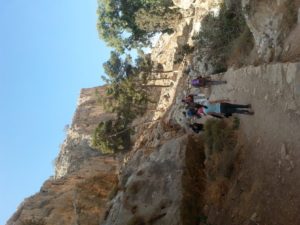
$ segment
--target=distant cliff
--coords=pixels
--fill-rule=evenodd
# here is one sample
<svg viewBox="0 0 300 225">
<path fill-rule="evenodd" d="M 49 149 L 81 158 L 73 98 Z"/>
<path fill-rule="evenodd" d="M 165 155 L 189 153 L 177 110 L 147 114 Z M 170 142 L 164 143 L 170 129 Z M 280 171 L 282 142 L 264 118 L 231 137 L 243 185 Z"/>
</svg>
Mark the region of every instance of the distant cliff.
<svg viewBox="0 0 300 225">
<path fill-rule="evenodd" d="M 104 95 L 105 87 L 97 87 L 95 88 L 86 88 L 81 90 L 80 96 L 78 100 L 78 104 L 72 123 L 70 127 L 67 131 L 67 136 L 63 144 L 62 144 L 60 152 L 56 160 L 55 171 L 55 179 L 60 178 L 70 173 L 78 170 L 87 161 L 92 157 L 100 156 L 100 153 L 96 151 L 91 148 L 91 135 L 98 124 L 102 121 L 107 120 L 113 117 L 113 114 L 104 112 L 99 102 L 97 104 L 97 99 Z"/>
<path fill-rule="evenodd" d="M 7 225 L 34 224 L 37 222 L 54 225 L 83 224 L 97 225 L 102 218 L 105 208 L 107 197 L 111 191 L 116 181 L 117 162 L 112 156 L 103 156 L 98 152 L 92 149 L 90 145 L 91 135 L 97 124 L 101 121 L 111 118 L 112 114 L 105 113 L 97 100 L 104 92 L 104 87 L 95 87 L 81 90 L 77 108 L 71 126 L 67 132 L 67 136 L 62 146 L 58 157 L 56 161 L 55 176 L 47 180 L 40 189 L 40 192 L 26 199 L 19 207 L 17 211 L 8 221 Z"/>
</svg>

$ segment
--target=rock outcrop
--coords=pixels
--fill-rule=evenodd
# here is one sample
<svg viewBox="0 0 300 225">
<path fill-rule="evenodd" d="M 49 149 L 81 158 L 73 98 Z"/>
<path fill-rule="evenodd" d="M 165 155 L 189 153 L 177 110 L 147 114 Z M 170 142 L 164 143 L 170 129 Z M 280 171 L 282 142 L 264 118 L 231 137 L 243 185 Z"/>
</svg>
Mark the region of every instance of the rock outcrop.
<svg viewBox="0 0 300 225">
<path fill-rule="evenodd" d="M 142 141 L 136 149 L 128 155 L 126 161 L 121 168 L 119 176 L 118 191 L 111 202 L 105 219 L 102 224 L 107 225 L 140 224 L 156 224 L 167 225 L 196 224 L 195 219 L 201 210 L 201 200 L 200 191 L 203 186 L 201 179 L 203 172 L 204 152 L 201 146 L 203 146 L 200 140 L 192 136 L 186 135 L 184 131 L 175 127 L 170 127 L 160 121 L 148 128 Z M 192 210 L 190 206 L 193 206 Z"/>
<path fill-rule="evenodd" d="M 55 176 L 47 180 L 40 189 L 40 192 L 26 199 L 19 207 L 17 211 L 8 221 L 6 225 L 21 225 L 27 221 L 39 221 L 41 220 L 47 224 L 56 225 L 82 224 L 97 225 L 102 218 L 108 196 L 116 182 L 116 173 L 118 166 L 117 160 L 111 156 L 104 156 L 92 149 L 90 142 L 93 131 L 99 122 L 105 120 L 112 118 L 112 114 L 105 113 L 102 108 L 97 102 L 97 98 L 104 94 L 104 87 L 98 87 L 96 88 L 82 89 L 79 99 L 77 108 L 71 126 L 68 131 L 66 139 L 63 144 L 56 162 L 55 172 Z"/>
<path fill-rule="evenodd" d="M 105 87 L 98 87 L 96 88 L 86 88 L 81 90 L 80 96 L 78 101 L 78 105 L 71 125 L 67 132 L 67 136 L 64 142 L 61 147 L 60 153 L 56 160 L 55 171 L 55 179 L 60 178 L 68 174 L 76 171 L 87 161 L 91 158 L 101 155 L 100 153 L 92 149 L 91 144 L 91 136 L 94 130 L 99 123 L 99 122 L 111 119 L 114 116 L 110 113 L 104 112 L 100 104 L 97 99 L 104 95 Z"/>
<path fill-rule="evenodd" d="M 253 1 L 247 0 L 243 0 L 242 2 L 245 15 L 247 23 L 254 37 L 255 41 L 256 48 L 259 58 L 265 62 L 275 61 L 279 61 L 281 56 L 284 52 L 290 50 L 286 48 L 284 50 L 284 41 L 297 23 L 298 17 L 298 10 L 300 3 L 298 0 L 280 0 L 276 1 L 268 0 L 257 0 Z"/>
<path fill-rule="evenodd" d="M 102 218 L 105 208 L 107 197 L 116 181 L 116 160 L 111 157 L 98 157 L 91 160 L 83 166 L 84 167 L 71 175 L 67 175 L 62 178 L 54 180 L 50 179 L 45 182 L 41 188 L 40 192 L 24 200 L 24 201 L 19 207 L 16 213 L 11 217 L 7 223 L 7 225 L 14 225 L 31 224 L 29 221 L 43 221 L 47 224 L 55 225 L 80 224 L 98 225 Z"/>
</svg>

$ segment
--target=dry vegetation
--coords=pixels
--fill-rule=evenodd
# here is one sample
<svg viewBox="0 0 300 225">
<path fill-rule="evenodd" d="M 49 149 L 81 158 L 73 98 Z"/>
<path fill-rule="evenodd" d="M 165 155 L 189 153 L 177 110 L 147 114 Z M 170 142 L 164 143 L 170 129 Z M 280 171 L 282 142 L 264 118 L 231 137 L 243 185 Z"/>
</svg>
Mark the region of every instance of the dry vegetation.
<svg viewBox="0 0 300 225">
<path fill-rule="evenodd" d="M 254 46 L 254 39 L 247 25 L 244 17 L 242 8 L 240 3 L 234 4 L 229 10 L 224 3 L 220 5 L 220 11 L 218 16 L 211 12 L 206 16 L 203 19 L 201 23 L 201 29 L 197 36 L 192 37 L 196 43 L 197 54 L 198 60 L 202 61 L 203 60 L 212 65 L 215 69 L 214 73 L 217 73 L 226 71 L 228 67 L 240 67 L 250 63 L 251 54 L 250 54 Z"/>
<path fill-rule="evenodd" d="M 236 130 L 239 125 L 239 119 L 235 118 L 228 121 L 220 120 L 208 120 L 205 125 L 205 141 L 206 145 L 205 152 L 205 158 L 206 156 L 205 165 L 207 178 L 212 181 L 217 180 L 221 177 L 222 178 L 230 178 L 231 174 L 232 174 L 234 162 L 237 154 L 235 148 L 237 143 L 236 138 Z"/>
<path fill-rule="evenodd" d="M 202 138 L 191 136 L 189 139 L 189 143 L 186 152 L 185 160 L 186 168 L 182 177 L 183 189 L 183 198 L 181 208 L 181 215 L 182 223 L 186 225 L 193 225 L 199 223 L 199 217 L 202 213 L 202 209 L 204 205 L 203 198 L 203 194 L 205 187 L 205 181 L 204 162 L 205 158 L 204 149 L 204 142 Z"/>
<path fill-rule="evenodd" d="M 204 205 L 212 205 L 217 208 L 221 207 L 224 199 L 230 187 L 230 178 L 234 169 L 235 162 L 237 158 L 236 141 L 236 131 L 239 126 L 239 120 L 236 118 L 225 120 L 208 120 L 205 126 L 205 134 L 201 136 L 190 137 L 189 144 L 186 155 L 186 163 L 187 167 L 184 172 L 183 181 L 184 194 L 183 195 L 183 202 L 181 210 L 181 215 L 183 224 L 196 224 L 200 222 L 203 224 L 207 224 L 207 216 L 203 209 Z"/>
</svg>

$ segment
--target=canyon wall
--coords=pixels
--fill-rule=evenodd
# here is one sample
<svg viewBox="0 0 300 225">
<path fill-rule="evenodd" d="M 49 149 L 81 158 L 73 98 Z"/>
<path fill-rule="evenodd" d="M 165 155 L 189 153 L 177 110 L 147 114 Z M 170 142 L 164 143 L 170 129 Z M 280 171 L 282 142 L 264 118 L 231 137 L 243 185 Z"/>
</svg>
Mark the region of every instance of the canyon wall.
<svg viewBox="0 0 300 225">
<path fill-rule="evenodd" d="M 205 184 L 204 163 L 203 140 L 191 133 L 187 126 L 188 121 L 182 113 L 184 107 L 180 100 L 195 89 L 189 87 L 190 79 L 200 74 L 210 74 L 213 70 L 205 61 L 199 61 L 196 53 L 192 56 L 184 56 L 180 63 L 174 63 L 178 58 L 184 44 L 194 45 L 192 38 L 201 28 L 201 20 L 210 11 L 217 13 L 221 1 L 181 0 L 174 0 L 175 5 L 180 8 L 185 17 L 173 34 L 163 34 L 152 51 L 152 61 L 162 64 L 165 70 L 174 70 L 167 77 L 168 87 L 163 88 L 158 92 L 159 97 L 155 112 L 148 112 L 134 124 L 140 124 L 135 135 L 132 151 L 117 159 L 113 156 L 103 155 L 91 147 L 91 135 L 99 122 L 113 118 L 112 114 L 104 112 L 96 100 L 104 94 L 104 87 L 82 89 L 74 117 L 55 164 L 55 176 L 44 182 L 40 192 L 26 199 L 7 223 L 7 225 L 23 225 L 22 221 L 40 219 L 51 225 L 91 225 L 95 224 L 114 225 L 154 224 L 167 225 L 196 224 L 204 206 L 202 192 Z M 253 61 L 256 66 L 248 65 L 239 70 L 229 69 L 223 76 L 229 83 L 207 91 L 208 97 L 215 98 L 228 97 L 242 101 L 250 101 L 254 98 L 261 99 L 267 102 L 276 102 L 279 98 L 284 105 L 280 108 L 283 114 L 288 112 L 291 118 L 299 115 L 300 75 L 299 63 L 289 63 L 290 59 L 297 60 L 300 52 L 299 43 L 299 1 L 293 1 L 295 8 L 291 9 L 288 4 L 291 1 L 251 1 L 243 0 L 242 4 L 247 24 L 254 38 Z M 210 217 L 214 224 L 223 212 L 211 207 Z M 245 126 L 248 130 L 244 132 L 249 136 L 254 128 Z M 228 0 L 224 2 L 229 7 L 237 1 Z M 241 221 L 237 220 L 235 224 L 247 219 L 241 214 Z M 264 120 L 264 111 L 262 111 L 259 119 Z M 264 103 L 257 101 L 263 110 Z M 261 121 L 257 121 L 249 124 L 261 124 Z M 188 66 L 192 71 L 186 73 Z M 291 18 L 287 15 L 292 11 Z M 263 135 L 267 132 L 262 128 Z M 290 127 L 297 128 L 297 124 Z"/>
</svg>

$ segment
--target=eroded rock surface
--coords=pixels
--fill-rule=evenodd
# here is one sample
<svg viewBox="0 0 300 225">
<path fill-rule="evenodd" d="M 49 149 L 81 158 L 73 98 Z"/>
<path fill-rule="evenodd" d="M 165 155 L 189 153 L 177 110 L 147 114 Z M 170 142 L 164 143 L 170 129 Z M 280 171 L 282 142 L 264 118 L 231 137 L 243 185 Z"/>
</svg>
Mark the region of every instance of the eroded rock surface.
<svg viewBox="0 0 300 225">
<path fill-rule="evenodd" d="M 104 94 L 105 88 L 103 87 L 98 87 L 94 88 L 86 88 L 81 90 L 80 96 L 78 100 L 78 104 L 71 126 L 67 131 L 67 136 L 63 144 L 62 144 L 60 152 L 56 160 L 55 171 L 55 179 L 60 178 L 70 173 L 78 170 L 83 164 L 86 161 L 93 157 L 96 157 L 101 155 L 100 153 L 92 149 L 91 144 L 91 137 L 94 130 L 99 123 L 99 122 L 107 120 L 114 117 L 111 113 L 105 113 L 100 104 L 101 103 L 97 103 L 99 97 L 100 97 Z"/>
<path fill-rule="evenodd" d="M 35 219 L 43 219 L 47 224 L 56 225 L 82 224 L 97 225 L 101 219 L 103 214 L 108 196 L 116 182 L 116 173 L 118 165 L 117 160 L 110 156 L 103 156 L 98 152 L 92 149 L 90 142 L 93 131 L 100 121 L 106 120 L 112 118 L 113 114 L 104 113 L 99 103 L 97 103 L 97 98 L 103 95 L 104 87 L 97 87 L 95 88 L 82 89 L 72 124 L 67 133 L 67 137 L 63 144 L 56 162 L 55 173 L 55 177 L 48 179 L 41 188 L 40 192 L 24 200 L 16 212 L 7 223 L 7 225 L 21 225 L 23 221 Z"/>
<path fill-rule="evenodd" d="M 259 56 L 264 62 L 277 61 L 279 60 L 281 55 L 283 52 L 284 41 L 295 26 L 297 24 L 298 16 L 299 1 L 283 0 L 274 1 L 270 0 L 257 0 L 253 1 L 247 0 L 243 0 L 242 2 L 246 20 L 249 27 L 254 37 L 255 41 L 256 49 Z"/>
</svg>

